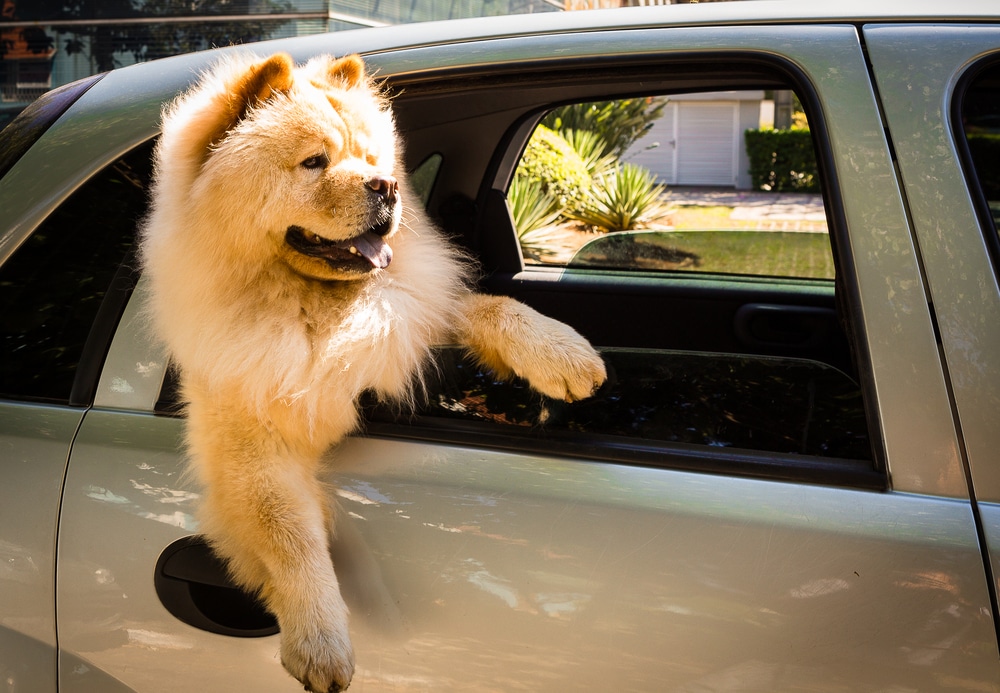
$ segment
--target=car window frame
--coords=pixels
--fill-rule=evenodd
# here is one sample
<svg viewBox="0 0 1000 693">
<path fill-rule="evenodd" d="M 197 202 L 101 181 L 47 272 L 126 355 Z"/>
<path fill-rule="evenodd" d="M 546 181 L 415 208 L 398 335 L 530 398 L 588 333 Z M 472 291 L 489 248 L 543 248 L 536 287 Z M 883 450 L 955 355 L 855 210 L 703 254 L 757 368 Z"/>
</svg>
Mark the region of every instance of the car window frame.
<svg viewBox="0 0 1000 693">
<path fill-rule="evenodd" d="M 928 441 L 943 440 L 947 435 L 932 422 L 940 416 L 929 416 L 941 408 L 937 398 L 921 421 L 931 424 L 931 433 L 908 440 L 898 435 L 903 423 L 897 404 L 904 404 L 907 388 L 894 385 L 902 369 L 890 359 L 883 344 L 870 340 L 866 333 L 866 321 L 874 325 L 885 319 L 896 328 L 901 339 L 924 341 L 925 315 L 918 305 L 915 313 L 892 316 L 872 302 L 863 307 L 872 314 L 850 325 L 861 333 L 856 342 L 863 347 L 858 355 L 860 360 L 872 361 L 867 349 L 876 348 L 877 360 L 877 371 L 879 386 L 871 376 L 862 383 L 886 401 L 874 402 L 885 411 L 869 408 L 878 425 L 872 429 L 872 434 L 891 443 L 891 450 L 886 451 L 887 442 L 876 443 L 876 455 L 891 456 L 900 466 L 893 473 L 892 487 L 907 490 L 927 490 L 920 483 L 927 478 L 922 472 L 938 466 L 921 455 Z M 777 38 L 791 38 L 790 49 L 781 53 L 808 57 L 805 63 L 815 69 L 818 61 L 846 55 L 853 58 L 846 63 L 851 78 L 865 80 L 857 61 L 846 51 L 855 50 L 859 59 L 863 56 L 860 45 L 852 45 L 857 39 L 857 28 L 852 26 L 815 25 L 811 26 L 760 26 L 751 31 L 743 27 L 670 27 L 630 30 L 630 49 L 638 53 L 649 49 L 651 36 L 660 42 L 657 55 L 676 50 L 676 56 L 683 52 L 669 47 L 674 36 L 686 42 L 685 46 L 697 45 L 702 47 L 688 52 L 689 56 L 714 49 L 721 35 L 726 40 L 737 37 L 739 45 L 748 46 L 759 52 L 769 52 Z M 382 53 L 376 52 L 366 57 L 373 69 L 383 75 L 392 76 L 394 83 L 405 84 L 413 74 L 415 82 L 435 80 L 442 74 L 464 74 L 461 70 L 448 67 L 439 70 L 435 65 L 453 65 L 449 61 L 450 43 Z M 528 62 L 535 61 L 541 70 L 550 60 L 577 59 L 572 51 L 593 54 L 605 40 L 606 33 L 599 37 L 581 35 L 577 36 L 563 35 L 555 37 L 554 43 L 546 43 L 545 51 L 528 52 L 528 58 L 507 59 L 508 52 L 496 50 L 492 39 L 483 39 L 481 56 L 502 61 L 483 68 L 473 65 L 473 72 L 488 72 L 492 69 L 518 71 Z M 163 100 L 164 87 L 138 84 L 143 73 L 124 71 L 120 78 L 110 81 L 119 87 L 126 83 L 137 90 L 144 101 L 139 111 L 131 110 L 127 133 L 142 133 L 147 137 L 155 132 L 153 112 Z M 846 122 L 864 125 L 866 151 L 874 152 L 877 158 L 876 164 L 882 174 L 889 172 L 882 155 L 884 137 L 872 128 L 874 122 L 866 103 L 860 118 L 847 117 Z M 901 259 L 894 266 L 907 281 L 898 300 L 908 302 L 922 297 L 920 282 L 911 281 L 913 262 L 908 247 L 900 251 Z M 866 300 L 871 302 L 878 293 L 880 263 L 857 270 L 861 277 L 851 276 L 849 286 L 861 280 L 867 288 Z M 887 232 L 895 242 L 906 243 L 899 235 L 900 210 L 895 209 L 893 199 L 884 211 L 877 209 L 876 221 L 889 224 Z M 923 345 L 918 351 L 916 364 L 907 364 L 928 377 L 936 378 L 935 359 L 931 359 Z M 832 210 L 834 214 L 846 213 L 852 222 L 862 228 L 864 215 L 873 210 L 850 201 L 846 210 L 838 206 Z M 876 188 L 882 197 L 893 197 L 897 183 L 895 177 L 882 175 Z M 932 486 L 933 491 L 948 497 L 963 497 L 963 492 L 956 485 L 939 482 Z M 817 80 L 825 80 L 825 99 L 835 99 L 845 91 L 817 72 Z M 134 134 L 120 134 L 112 138 L 110 146 L 125 148 L 135 141 Z M 872 249 L 870 241 L 860 234 L 851 241 L 862 255 Z M 853 316 L 861 315 L 861 294 L 842 297 L 851 303 Z M 551 50 L 555 44 L 571 46 L 571 51 L 554 57 Z M 170 84 L 182 85 L 190 79 L 190 75 L 182 77 L 169 76 Z M 871 86 L 865 81 L 860 90 L 862 98 L 870 98 Z M 497 39 L 496 44 L 518 44 L 518 38 Z M 113 376 L 106 367 L 102 373 L 102 386 Z M 206 59 L 192 57 L 190 64 L 202 65 Z M 458 216 L 466 220 L 468 210 L 460 209 Z M 890 438 L 883 433 L 884 426 L 894 433 Z M 836 41 L 817 41 L 821 37 L 836 38 Z M 851 246 L 840 249 L 847 255 L 852 251 Z M 837 151 L 837 157 L 847 156 L 845 151 Z M 855 193 L 858 185 L 847 186 Z M 832 193 L 839 197 L 839 186 Z M 94 140 L 93 133 L 89 131 L 88 138 Z M 633 48 L 632 36 L 637 37 Z M 910 463 L 912 456 L 919 461 Z M 89 148 L 83 154 L 91 155 Z"/>
</svg>

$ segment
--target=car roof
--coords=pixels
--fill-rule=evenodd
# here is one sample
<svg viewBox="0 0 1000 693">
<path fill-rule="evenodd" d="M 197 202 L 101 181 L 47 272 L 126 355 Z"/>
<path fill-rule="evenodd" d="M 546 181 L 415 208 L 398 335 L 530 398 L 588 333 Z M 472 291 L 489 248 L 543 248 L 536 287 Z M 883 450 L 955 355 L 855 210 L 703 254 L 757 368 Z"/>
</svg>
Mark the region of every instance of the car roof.
<svg viewBox="0 0 1000 693">
<path fill-rule="evenodd" d="M 51 196 L 45 209 L 31 206 L 19 185 L 7 189 L 20 191 L 6 196 L 4 186 L 0 186 L 0 209 L 7 207 L 17 231 L 0 236 L 0 260 L 14 250 L 48 209 L 69 193 L 93 170 L 89 162 L 108 163 L 135 145 L 157 134 L 158 114 L 163 102 L 186 87 L 225 53 L 235 51 L 264 55 L 283 50 L 299 61 L 324 53 L 359 53 L 370 57 L 401 50 L 472 44 L 498 39 L 525 39 L 536 44 L 551 36 L 567 36 L 583 33 L 681 27 L 746 27 L 756 25 L 906 23 L 967 23 L 1000 21 L 1000 4 L 995 0 L 846 0 L 833 3 L 803 0 L 759 0 L 739 2 L 726 2 L 500 16 L 408 24 L 302 36 L 184 54 L 114 70 L 88 90 L 46 134 L 10 172 L 34 180 L 40 167 L 44 169 L 46 159 L 58 151 L 66 164 L 62 182 L 36 182 L 60 193 Z M 459 64 L 478 52 L 474 50 L 454 52 L 449 58 Z M 389 72 L 407 71 L 398 62 Z M 65 161 L 65 152 L 73 152 L 75 162 Z M 381 60 L 373 61 L 378 71 Z"/>
<path fill-rule="evenodd" d="M 738 2 L 715 2 L 568 12 L 547 12 L 528 15 L 507 15 L 395 25 L 337 32 L 352 52 L 367 53 L 471 41 L 572 32 L 667 27 L 744 25 L 755 24 L 938 22 L 996 22 L 1000 17 L 1000 2 L 994 0 L 842 0 L 835 2 L 816 2 L 808 0 L 757 0 Z M 288 38 L 255 44 L 263 54 L 268 51 L 267 44 L 287 44 Z M 324 36 L 320 34 L 313 37 L 299 37 L 290 40 L 300 44 L 309 44 L 309 39 Z"/>
</svg>

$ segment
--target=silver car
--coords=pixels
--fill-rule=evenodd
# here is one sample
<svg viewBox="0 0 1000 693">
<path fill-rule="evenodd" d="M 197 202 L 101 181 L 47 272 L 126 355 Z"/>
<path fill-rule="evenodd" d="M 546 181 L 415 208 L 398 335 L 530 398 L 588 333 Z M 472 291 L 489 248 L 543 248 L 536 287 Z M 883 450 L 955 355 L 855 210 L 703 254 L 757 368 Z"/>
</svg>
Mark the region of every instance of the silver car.
<svg viewBox="0 0 1000 693">
<path fill-rule="evenodd" d="M 424 403 L 411 413 L 365 402 L 365 429 L 330 453 L 331 500 L 346 519 L 332 552 L 350 609 L 357 663 L 354 690 L 1000 691 L 997 584 L 1000 567 L 1000 294 L 1000 7 L 992 0 L 869 2 L 729 3 L 453 21 L 322 35 L 188 55 L 117 70 L 50 93 L 0 133 L 0 687 L 10 691 L 293 691 L 301 688 L 280 666 L 275 621 L 232 584 L 197 532 L 198 487 L 184 474 L 183 416 L 166 356 L 144 319 L 145 285 L 132 248 L 161 107 L 227 51 L 287 52 L 300 61 L 320 53 L 361 53 L 392 94 L 409 166 L 431 215 L 481 263 L 483 290 L 512 295 L 574 326 L 599 346 L 615 377 L 594 399 L 570 405 L 544 400 L 517 382 L 499 382 L 444 346 Z M 732 270 L 697 260 L 656 266 L 650 250 L 586 262 L 554 252 L 559 234 L 518 236 L 510 190 L 534 131 L 557 108 L 635 101 L 664 104 L 658 149 L 638 143 L 632 151 L 668 156 L 676 194 L 707 183 L 704 153 L 722 141 L 738 185 L 746 107 L 791 91 L 807 117 L 823 212 L 819 230 L 752 229 L 776 257 L 804 239 L 827 255 L 832 272 L 814 274 L 794 262 L 781 271 L 756 263 Z M 668 247 L 706 258 L 669 223 L 652 231 Z"/>
</svg>

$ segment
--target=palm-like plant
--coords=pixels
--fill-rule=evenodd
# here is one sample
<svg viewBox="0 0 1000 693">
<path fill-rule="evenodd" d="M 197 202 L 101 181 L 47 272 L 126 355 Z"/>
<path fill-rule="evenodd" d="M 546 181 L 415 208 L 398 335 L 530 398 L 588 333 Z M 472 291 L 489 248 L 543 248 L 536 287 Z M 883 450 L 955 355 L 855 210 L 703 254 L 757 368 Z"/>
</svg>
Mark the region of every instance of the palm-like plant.
<svg viewBox="0 0 1000 693">
<path fill-rule="evenodd" d="M 591 177 L 596 178 L 604 176 L 612 172 L 618 159 L 613 154 L 609 153 L 609 146 L 599 133 L 588 130 L 574 130 L 570 129 L 558 132 L 579 155 Z"/>
<path fill-rule="evenodd" d="M 563 209 L 558 199 L 544 189 L 541 183 L 533 181 L 522 175 L 515 175 L 508 191 L 507 195 L 522 251 L 527 256 L 540 261 L 545 257 L 570 252 L 571 248 L 565 247 L 565 236 L 555 225 L 562 215 Z"/>
<path fill-rule="evenodd" d="M 564 211 L 565 215 L 594 227 L 608 231 L 621 231 L 644 227 L 667 212 L 668 206 L 664 200 L 664 186 L 656 183 L 655 178 L 649 170 L 637 165 L 627 163 L 622 165 L 616 164 L 610 172 L 595 181 L 588 195 L 578 208 Z"/>
</svg>

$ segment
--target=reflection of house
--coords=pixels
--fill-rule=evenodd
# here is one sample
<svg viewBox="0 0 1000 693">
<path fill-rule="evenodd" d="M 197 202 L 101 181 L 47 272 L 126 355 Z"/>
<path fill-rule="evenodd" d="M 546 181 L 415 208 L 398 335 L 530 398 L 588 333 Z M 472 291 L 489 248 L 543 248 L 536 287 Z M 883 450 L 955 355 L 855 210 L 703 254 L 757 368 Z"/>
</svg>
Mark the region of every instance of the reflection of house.
<svg viewBox="0 0 1000 693">
<path fill-rule="evenodd" d="M 743 133 L 748 129 L 760 127 L 764 97 L 764 91 L 735 91 L 677 95 L 670 97 L 661 117 L 647 134 L 635 143 L 625 155 L 625 160 L 644 166 L 656 174 L 660 181 L 669 185 L 697 185 L 732 187 L 746 190 L 752 187 Z"/>
</svg>

